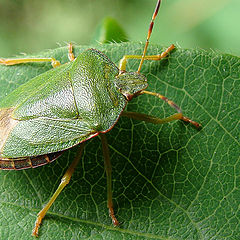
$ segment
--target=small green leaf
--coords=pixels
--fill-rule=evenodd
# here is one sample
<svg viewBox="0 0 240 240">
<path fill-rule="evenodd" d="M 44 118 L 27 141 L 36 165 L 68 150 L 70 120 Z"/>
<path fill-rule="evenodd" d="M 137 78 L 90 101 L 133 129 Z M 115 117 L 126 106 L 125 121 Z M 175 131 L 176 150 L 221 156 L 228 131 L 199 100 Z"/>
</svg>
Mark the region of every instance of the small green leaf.
<svg viewBox="0 0 240 240">
<path fill-rule="evenodd" d="M 120 227 L 113 227 L 108 214 L 106 197 L 107 193 L 101 145 L 98 136 L 87 142 L 82 160 L 68 185 L 59 196 L 47 214 L 40 229 L 40 239 L 240 239 L 240 209 L 239 205 L 240 193 L 240 145 L 239 141 L 240 131 L 239 125 L 240 107 L 240 58 L 229 55 L 195 50 L 176 49 L 168 58 L 161 61 L 145 61 L 142 71 L 149 79 L 149 90 L 159 92 L 175 102 L 182 108 L 184 115 L 203 124 L 203 129 L 199 131 L 180 121 L 162 125 L 155 125 L 122 117 L 113 129 L 107 134 L 110 150 L 113 169 L 113 193 L 116 216 L 121 223 Z M 62 176 L 74 157 L 76 148 L 66 152 L 61 158 L 50 164 L 39 168 L 20 171 L 0 171 L 0 239 L 32 239 L 31 234 L 37 214 L 56 189 Z M 50 64 L 27 64 L 8 67 L 0 66 L 0 99 L 22 83 L 51 68 Z M 174 112 L 168 105 L 151 96 L 140 96 L 131 101 L 126 108 L 131 111 L 146 113 L 160 117 L 167 116 Z M 124 54 L 142 54 L 143 44 L 123 43 L 94 46 L 105 53 L 116 65 Z M 67 48 L 54 49 L 38 55 L 55 57 L 63 63 L 67 61 Z M 157 45 L 150 45 L 148 54 L 158 54 L 164 49 Z M 137 70 L 139 61 L 129 61 L 128 70 Z M 87 47 L 75 47 L 76 56 Z"/>
<path fill-rule="evenodd" d="M 105 17 L 99 25 L 98 25 L 92 42 L 95 44 L 97 42 L 104 44 L 105 43 L 109 43 L 114 42 L 116 43 L 127 42 L 128 40 L 127 36 L 125 32 L 118 22 L 114 19 L 110 17 Z"/>
</svg>

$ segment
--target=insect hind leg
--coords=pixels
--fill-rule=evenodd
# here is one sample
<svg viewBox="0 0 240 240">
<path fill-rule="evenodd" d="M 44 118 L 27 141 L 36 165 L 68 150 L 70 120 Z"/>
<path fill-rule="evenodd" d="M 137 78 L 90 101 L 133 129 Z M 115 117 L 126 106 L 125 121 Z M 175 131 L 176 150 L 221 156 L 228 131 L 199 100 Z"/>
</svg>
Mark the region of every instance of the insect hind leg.
<svg viewBox="0 0 240 240">
<path fill-rule="evenodd" d="M 32 235 L 37 237 L 38 235 L 38 231 L 43 219 L 45 216 L 47 212 L 58 196 L 69 182 L 75 169 L 79 162 L 83 152 L 84 144 L 85 143 L 81 143 L 79 147 L 79 149 L 75 158 L 65 173 L 61 180 L 61 182 L 58 187 L 54 194 L 53 194 L 51 198 L 44 208 L 38 213 L 36 223 L 35 221 L 35 226 L 33 230 Z"/>
<path fill-rule="evenodd" d="M 107 178 L 107 206 L 109 210 L 109 216 L 111 217 L 113 225 L 118 227 L 119 223 L 116 217 L 115 217 L 113 205 L 112 192 L 112 168 L 110 158 L 109 150 L 106 136 L 104 134 L 100 134 L 102 145 L 104 160 L 105 169 Z"/>
</svg>

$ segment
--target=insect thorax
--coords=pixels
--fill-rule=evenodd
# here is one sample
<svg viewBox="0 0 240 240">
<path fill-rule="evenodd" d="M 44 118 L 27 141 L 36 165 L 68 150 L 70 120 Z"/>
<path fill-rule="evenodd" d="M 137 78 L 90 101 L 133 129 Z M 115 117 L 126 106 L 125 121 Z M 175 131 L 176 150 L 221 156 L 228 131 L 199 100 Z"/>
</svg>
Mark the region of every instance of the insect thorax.
<svg viewBox="0 0 240 240">
<path fill-rule="evenodd" d="M 106 131 L 114 125 L 125 106 L 127 101 L 115 85 L 115 79 L 119 71 L 115 64 L 111 61 L 102 53 L 94 49 L 89 49 L 79 55 L 76 60 L 70 72 L 76 104 L 80 116 L 86 120 L 99 131 Z"/>
</svg>

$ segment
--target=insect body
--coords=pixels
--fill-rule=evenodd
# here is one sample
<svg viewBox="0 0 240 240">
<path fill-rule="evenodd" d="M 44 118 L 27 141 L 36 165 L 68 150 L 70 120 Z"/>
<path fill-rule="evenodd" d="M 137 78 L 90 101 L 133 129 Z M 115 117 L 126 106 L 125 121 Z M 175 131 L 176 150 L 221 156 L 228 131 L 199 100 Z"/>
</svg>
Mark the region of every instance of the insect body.
<svg viewBox="0 0 240 240">
<path fill-rule="evenodd" d="M 146 77 L 140 73 L 141 67 L 144 60 L 159 60 L 165 57 L 174 49 L 173 45 L 159 55 L 146 56 L 147 47 L 154 23 L 160 4 L 159 0 L 152 18 L 143 55 L 127 55 L 122 58 L 118 67 L 102 53 L 95 49 L 88 49 L 75 58 L 73 52 L 71 43 L 69 47 L 69 63 L 62 65 L 54 58 L 12 59 L 0 59 L 0 64 L 9 65 L 32 62 L 50 61 L 54 68 L 32 79 L 15 90 L 0 102 L 0 169 L 23 169 L 40 166 L 52 161 L 58 157 L 67 149 L 80 143 L 79 153 L 66 172 L 58 188 L 46 206 L 40 211 L 32 234 L 37 236 L 39 227 L 46 213 L 59 194 L 69 181 L 81 156 L 85 141 L 97 135 L 101 137 L 107 177 L 109 213 L 114 225 L 119 224 L 114 214 L 112 198 L 111 167 L 109 152 L 106 138 L 104 134 L 110 130 L 118 120 L 122 116 L 159 124 L 179 119 L 189 122 L 199 128 L 199 124 L 182 115 L 180 108 L 174 103 L 162 95 L 145 90 L 148 85 Z M 179 112 L 167 118 L 162 119 L 144 114 L 123 111 L 128 101 L 142 94 L 147 94 L 155 96 L 165 101 Z M 128 59 L 140 59 L 141 61 L 137 72 L 126 72 L 126 65 Z"/>
<path fill-rule="evenodd" d="M 112 128 L 125 106 L 127 101 L 115 86 L 116 76 L 118 73 L 118 69 L 110 60 L 97 50 L 89 49 L 78 56 L 75 61 L 69 63 L 58 67 L 35 78 L 18 88 L 11 94 L 10 94 L 2 101 L 0 106 L 1 110 L 2 122 L 4 129 L 8 128 L 9 134 L 5 134 L 6 141 L 2 140 L 1 157 L 8 158 L 19 158 L 30 155 L 33 156 L 43 155 L 49 153 L 49 148 L 54 152 L 58 152 L 71 147 L 81 142 L 94 136 L 99 132 L 105 132 Z M 25 94 L 31 87 L 31 93 Z M 14 167 L 14 163 L 8 167 Z"/>
</svg>

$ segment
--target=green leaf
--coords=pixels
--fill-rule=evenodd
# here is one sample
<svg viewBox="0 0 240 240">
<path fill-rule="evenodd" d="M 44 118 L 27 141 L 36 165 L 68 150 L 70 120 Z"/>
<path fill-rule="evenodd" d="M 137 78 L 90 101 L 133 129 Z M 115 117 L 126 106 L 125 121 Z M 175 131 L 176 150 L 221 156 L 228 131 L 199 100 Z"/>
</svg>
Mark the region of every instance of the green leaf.
<svg viewBox="0 0 240 240">
<path fill-rule="evenodd" d="M 239 122 L 240 110 L 239 106 L 240 94 L 240 58 L 229 55 L 195 50 L 176 49 L 168 58 L 161 61 L 145 61 L 142 71 L 149 79 L 149 90 L 159 92 L 175 102 L 181 107 L 185 115 L 201 123 L 204 127 L 199 131 L 190 125 L 178 121 L 162 125 L 155 125 L 122 117 L 116 125 L 107 135 L 110 148 L 113 171 L 113 193 L 116 216 L 121 223 L 120 227 L 113 227 L 108 214 L 106 198 L 106 181 L 100 139 L 96 137 L 87 142 L 82 160 L 75 172 L 70 183 L 59 196 L 47 214 L 40 229 L 40 239 L 240 239 L 240 209 L 239 205 L 240 193 L 240 154 L 239 139 L 240 133 Z M 66 152 L 62 157 L 50 164 L 39 168 L 19 171 L 0 171 L 0 239 L 32 239 L 31 232 L 38 212 L 49 199 L 56 189 L 62 176 L 74 157 L 76 148 Z M 22 83 L 52 67 L 48 64 L 40 63 L 6 67 L 0 65 L 0 99 Z M 164 117 L 174 112 L 168 105 L 151 96 L 138 96 L 127 105 L 128 110 Z M 141 54 L 144 45 L 129 43 L 94 46 L 104 53 L 117 64 L 124 54 Z M 67 47 L 46 51 L 38 56 L 54 56 L 62 62 L 67 62 Z M 157 45 L 150 45 L 148 54 L 159 54 L 163 49 Z M 128 65 L 128 70 L 137 70 L 139 61 L 131 60 Z M 76 55 L 88 47 L 76 47 Z"/>
</svg>

